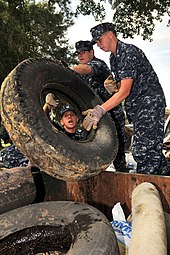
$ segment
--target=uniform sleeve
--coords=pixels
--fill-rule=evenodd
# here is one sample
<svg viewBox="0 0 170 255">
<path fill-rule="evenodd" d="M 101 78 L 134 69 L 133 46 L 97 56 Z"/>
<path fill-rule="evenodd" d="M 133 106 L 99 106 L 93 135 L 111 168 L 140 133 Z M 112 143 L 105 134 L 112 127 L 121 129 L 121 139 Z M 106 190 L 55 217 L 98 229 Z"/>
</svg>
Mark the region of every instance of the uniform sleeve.
<svg viewBox="0 0 170 255">
<path fill-rule="evenodd" d="M 136 49 L 132 47 L 129 47 L 127 50 L 122 53 L 121 60 L 119 63 L 118 69 L 118 73 L 120 78 L 120 80 L 129 78 L 136 79 L 137 75 L 138 72 L 137 72 L 139 64 L 138 55 L 139 55 Z"/>
<path fill-rule="evenodd" d="M 87 64 L 92 68 L 93 72 L 93 74 L 96 74 L 94 75 L 98 74 L 99 75 L 102 70 L 102 63 L 101 62 L 96 60 L 93 60 Z"/>
</svg>

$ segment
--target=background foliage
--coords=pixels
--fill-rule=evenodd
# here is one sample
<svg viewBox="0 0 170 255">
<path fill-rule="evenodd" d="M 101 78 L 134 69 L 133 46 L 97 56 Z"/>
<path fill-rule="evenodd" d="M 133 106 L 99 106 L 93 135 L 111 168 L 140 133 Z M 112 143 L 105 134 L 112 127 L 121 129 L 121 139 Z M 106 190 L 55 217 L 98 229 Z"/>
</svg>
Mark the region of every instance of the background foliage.
<svg viewBox="0 0 170 255">
<path fill-rule="evenodd" d="M 112 10 L 114 10 L 113 19 L 113 23 L 115 23 L 117 32 L 121 33 L 124 38 L 130 37 L 131 39 L 135 35 L 141 35 L 145 41 L 145 39 L 151 40 L 151 37 L 155 28 L 155 21 L 159 21 L 161 22 L 164 15 L 169 15 L 169 20 L 167 25 L 170 26 L 170 0 L 107 0 L 98 0 L 100 1 L 92 0 L 85 1 L 81 0 L 78 3 L 77 9 L 76 11 L 77 15 L 81 13 L 84 15 L 88 15 L 92 14 L 96 20 L 102 21 L 106 17 L 105 3 L 109 3 Z"/>
<path fill-rule="evenodd" d="M 73 50 L 69 45 L 69 42 L 67 36 L 67 29 L 74 24 L 74 20 L 81 14 L 86 15 L 93 15 L 95 20 L 102 21 L 106 16 L 105 4 L 109 2 L 110 8 L 114 10 L 113 21 L 116 25 L 117 32 L 122 34 L 124 38 L 131 37 L 132 39 L 134 35 L 141 35 L 145 39 L 151 40 L 155 25 L 155 21 L 162 21 L 162 19 L 165 14 L 170 17 L 170 0 L 97 0 L 80 0 L 74 1 L 60 0 L 43 0 L 38 2 L 34 0 L 0 0 L 0 84 L 10 71 L 19 63 L 26 58 L 35 57 L 50 57 L 65 60 L 68 64 L 77 62 L 72 54 Z M 73 1 L 77 3 L 76 11 L 74 14 L 71 8 Z M 167 25 L 170 25 L 170 19 L 169 21 Z"/>
<path fill-rule="evenodd" d="M 8 73 L 19 63 L 26 58 L 35 57 L 50 57 L 58 59 L 65 59 L 68 63 L 72 61 L 71 50 L 68 43 L 68 39 L 66 37 L 66 31 L 73 23 L 73 14 L 70 10 L 70 2 L 65 0 L 59 1 L 42 1 L 39 3 L 35 4 L 35 1 L 29 0 L 7 0 L 9 1 L 0 0 L 0 71 L 0 81 L 1 83 Z M 57 8 L 53 5 L 57 2 Z"/>
</svg>

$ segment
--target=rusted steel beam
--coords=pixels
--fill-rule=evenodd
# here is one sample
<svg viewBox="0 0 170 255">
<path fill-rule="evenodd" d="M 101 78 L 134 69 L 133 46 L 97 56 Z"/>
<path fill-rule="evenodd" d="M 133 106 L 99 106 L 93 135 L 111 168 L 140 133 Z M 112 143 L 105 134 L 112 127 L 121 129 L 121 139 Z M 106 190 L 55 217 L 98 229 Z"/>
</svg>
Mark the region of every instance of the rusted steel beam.
<svg viewBox="0 0 170 255">
<path fill-rule="evenodd" d="M 160 194 L 164 209 L 166 212 L 170 213 L 170 177 L 159 176 L 138 174 L 124 173 L 116 172 L 118 173 L 110 172 L 103 172 L 96 176 L 89 179 L 83 181 L 73 182 L 72 181 L 68 182 L 63 181 L 47 176 L 43 177 L 45 181 L 46 185 L 46 200 L 67 200 L 79 202 L 89 204 L 97 208 L 103 212 L 111 220 L 111 209 L 117 202 L 121 202 L 121 204 L 127 216 L 131 210 L 131 198 L 132 190 L 139 184 L 143 182 L 150 182 L 154 184 L 160 193 Z"/>
</svg>

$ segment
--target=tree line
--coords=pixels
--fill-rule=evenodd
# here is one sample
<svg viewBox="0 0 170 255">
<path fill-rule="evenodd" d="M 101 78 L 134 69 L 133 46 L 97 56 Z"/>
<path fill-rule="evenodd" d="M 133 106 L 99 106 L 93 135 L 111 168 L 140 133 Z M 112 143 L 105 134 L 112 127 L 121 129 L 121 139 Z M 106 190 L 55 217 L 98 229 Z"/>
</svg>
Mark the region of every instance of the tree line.
<svg viewBox="0 0 170 255">
<path fill-rule="evenodd" d="M 151 40 L 155 25 L 155 20 L 162 21 L 162 17 L 166 14 L 170 16 L 170 0 L 108 0 L 109 1 L 103 0 L 98 1 L 90 0 L 81 0 L 77 1 L 77 6 L 74 12 L 72 10 L 72 5 L 73 1 L 61 0 L 44 0 L 40 1 L 30 0 L 0 0 L 0 83 L 14 67 L 24 59 L 38 57 L 48 57 L 65 61 L 69 64 L 77 63 L 73 55 L 73 50 L 69 43 L 69 38 L 67 38 L 67 29 L 73 25 L 75 20 L 80 14 L 87 15 L 92 15 L 96 21 L 101 21 L 106 17 L 105 3 L 107 2 L 112 10 L 114 10 L 113 21 L 116 25 L 117 32 L 122 34 L 124 38 L 131 37 L 132 39 L 134 35 L 141 35 L 145 39 Z M 170 26 L 170 21 L 166 24 Z"/>
</svg>

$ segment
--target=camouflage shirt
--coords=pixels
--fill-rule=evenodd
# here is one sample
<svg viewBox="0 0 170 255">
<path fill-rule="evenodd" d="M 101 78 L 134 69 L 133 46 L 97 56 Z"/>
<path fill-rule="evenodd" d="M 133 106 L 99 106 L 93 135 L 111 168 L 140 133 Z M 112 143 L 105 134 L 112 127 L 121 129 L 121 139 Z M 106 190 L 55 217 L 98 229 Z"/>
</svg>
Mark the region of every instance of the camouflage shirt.
<svg viewBox="0 0 170 255">
<path fill-rule="evenodd" d="M 66 131 L 66 130 L 63 129 L 62 132 L 68 136 L 70 138 L 74 140 L 81 141 L 85 140 L 87 138 L 87 134 L 85 130 L 79 129 L 77 129 L 75 133 L 71 133 Z"/>
<path fill-rule="evenodd" d="M 118 40 L 117 46 L 116 53 L 110 55 L 110 61 L 111 69 L 115 76 L 116 81 L 119 82 L 124 79 L 129 78 L 133 78 L 133 83 L 130 95 L 126 98 L 125 103 L 125 109 L 128 116 L 133 122 L 138 114 L 139 111 L 140 113 L 140 109 L 147 108 L 147 104 L 149 101 L 150 106 L 156 104 L 164 108 L 166 106 L 165 97 L 157 75 L 154 70 L 152 66 L 143 52 L 143 51 L 134 45 L 129 44 L 122 42 Z"/>
<path fill-rule="evenodd" d="M 0 161 L 3 163 L 4 167 L 9 168 L 25 166 L 27 166 L 28 162 L 28 159 L 19 151 L 15 145 L 11 145 L 11 146 L 5 148 L 0 151 Z"/>
<path fill-rule="evenodd" d="M 103 101 L 105 101 L 110 98 L 110 96 L 106 89 L 104 87 L 104 82 L 107 77 L 111 74 L 111 71 L 107 65 L 104 61 L 95 57 L 87 64 L 91 67 L 92 67 L 93 72 L 89 74 L 82 76 L 85 81 L 92 87 L 96 94 L 100 96 Z"/>
<path fill-rule="evenodd" d="M 81 141 L 87 139 L 87 131 L 85 129 L 77 128 L 76 132 L 74 133 L 67 132 L 62 126 L 59 121 L 57 115 L 57 110 L 56 112 L 55 108 L 52 108 L 49 115 L 50 115 L 50 119 L 52 123 L 58 130 L 63 132 L 65 134 L 70 138 L 74 140 Z"/>
</svg>

